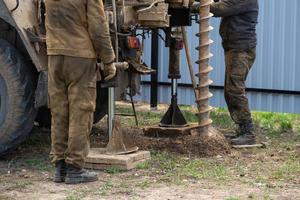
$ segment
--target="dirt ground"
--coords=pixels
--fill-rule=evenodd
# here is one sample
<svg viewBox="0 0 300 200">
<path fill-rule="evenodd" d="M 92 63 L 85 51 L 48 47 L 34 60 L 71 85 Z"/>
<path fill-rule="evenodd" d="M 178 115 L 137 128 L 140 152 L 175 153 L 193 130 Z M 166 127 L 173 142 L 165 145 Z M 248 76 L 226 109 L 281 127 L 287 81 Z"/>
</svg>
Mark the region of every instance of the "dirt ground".
<svg viewBox="0 0 300 200">
<path fill-rule="evenodd" d="M 0 195 L 0 199 L 21 199 L 28 200 L 45 199 L 62 200 L 66 199 L 101 200 L 122 200 L 133 199 L 156 200 L 190 200 L 213 199 L 217 200 L 230 199 L 278 199 L 282 200 L 287 199 L 287 200 L 298 199 L 300 198 L 299 193 L 299 188 L 294 188 L 280 189 L 270 192 L 266 196 L 266 191 L 258 187 L 250 187 L 243 185 L 229 185 L 225 187 L 224 186 L 216 188 L 213 186 L 207 186 L 205 182 L 199 183 L 189 183 L 188 186 L 174 186 L 156 185 L 150 188 L 142 189 L 126 188 L 125 191 L 120 190 L 115 192 L 113 191 L 109 195 L 98 193 L 93 193 L 93 190 L 97 190 L 97 188 L 101 187 L 105 184 L 102 180 L 95 184 L 90 183 L 83 186 L 69 186 L 54 184 L 49 181 L 39 182 L 41 181 L 36 181 L 25 189 L 20 189 L 12 191 L 8 191 Z"/>
<path fill-rule="evenodd" d="M 154 160 L 147 168 L 142 166 L 135 170 L 128 172 L 123 172 L 116 169 L 111 169 L 103 172 L 99 171 L 99 182 L 82 185 L 71 186 L 63 184 L 56 184 L 51 181 L 53 170 L 52 166 L 47 159 L 47 154 L 49 150 L 48 142 L 45 144 L 34 145 L 30 150 L 27 145 L 31 146 L 32 144 L 26 144 L 19 149 L 7 158 L 0 160 L 0 199 L 15 199 L 34 200 L 51 199 L 74 200 L 81 199 L 90 200 L 107 199 L 111 200 L 126 199 L 163 200 L 190 199 L 224 199 L 228 200 L 232 199 L 300 199 L 300 171 L 298 166 L 299 162 L 293 163 L 289 163 L 290 156 L 296 153 L 293 146 L 288 143 L 281 143 L 280 145 L 274 141 L 273 145 L 266 149 L 244 150 L 232 150 L 230 154 L 226 155 L 219 155 L 208 158 L 201 158 L 202 161 L 210 164 L 204 167 L 215 167 L 219 165 L 225 167 L 227 171 L 225 175 L 217 168 L 211 172 L 209 170 L 202 175 L 197 172 L 202 170 L 201 167 L 194 169 L 194 160 L 201 159 L 193 156 L 181 155 L 176 155 L 166 152 L 161 153 L 153 152 Z M 180 169 L 185 163 L 187 159 L 191 168 L 184 168 L 185 172 L 177 171 L 176 168 Z M 275 177 L 269 175 L 273 168 L 274 170 Z M 176 166 L 168 168 L 174 160 Z M 169 155 L 172 162 L 168 161 Z"/>
<path fill-rule="evenodd" d="M 128 145 L 133 146 L 138 146 L 142 150 L 152 150 L 161 151 L 166 150 L 169 152 L 179 154 L 186 154 L 203 157 L 222 155 L 225 155 L 229 153 L 231 148 L 224 136 L 219 132 L 213 128 L 210 128 L 206 134 L 200 134 L 195 130 L 193 135 L 179 135 L 167 137 L 147 137 L 145 136 L 142 128 L 133 127 L 129 128 L 123 128 L 123 135 L 124 139 Z M 91 139 L 93 147 L 100 147 L 104 148 L 108 142 L 108 135 L 101 129 L 95 127 L 92 131 L 92 135 Z"/>
<path fill-rule="evenodd" d="M 143 149 L 151 150 L 152 160 L 131 171 L 125 172 L 117 168 L 111 168 L 104 171 L 98 171 L 99 182 L 76 185 L 57 184 L 52 182 L 53 168 L 48 159 L 49 146 L 50 142 L 49 130 L 35 127 L 29 139 L 17 149 L 6 157 L 0 159 L 0 200 L 99 200 L 103 199 L 110 200 L 183 200 L 194 200 L 211 199 L 220 200 L 259 199 L 266 199 L 291 200 L 300 199 L 300 156 L 299 137 L 293 133 L 286 133 L 279 137 L 270 138 L 263 135 L 262 131 L 257 128 L 259 135 L 259 141 L 269 142 L 267 148 L 257 149 L 245 149 L 239 150 L 231 149 L 222 138 L 205 143 L 205 139 L 190 136 L 186 138 L 179 137 L 173 138 L 146 138 L 142 136 L 141 128 L 126 126 L 125 131 L 135 136 L 135 143 Z M 104 146 L 107 141 L 106 128 L 102 129 L 103 123 L 93 128 L 93 134 L 91 140 L 92 146 Z"/>
</svg>

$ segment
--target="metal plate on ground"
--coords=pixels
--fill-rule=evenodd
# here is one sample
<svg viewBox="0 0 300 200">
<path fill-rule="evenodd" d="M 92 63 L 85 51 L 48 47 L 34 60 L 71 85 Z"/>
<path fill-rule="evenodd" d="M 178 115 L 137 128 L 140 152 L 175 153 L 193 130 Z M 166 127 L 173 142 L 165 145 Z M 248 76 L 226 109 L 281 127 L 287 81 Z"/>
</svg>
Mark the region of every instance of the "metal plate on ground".
<svg viewBox="0 0 300 200">
<path fill-rule="evenodd" d="M 95 148 L 90 150 L 89 154 L 86 160 L 85 168 L 102 170 L 105 169 L 112 167 L 117 167 L 123 170 L 130 170 L 136 168 L 137 165 L 145 162 L 148 160 L 150 160 L 151 156 L 149 151 L 140 151 L 133 153 L 122 155 L 112 155 L 102 154 L 105 150 L 102 148 Z"/>
</svg>

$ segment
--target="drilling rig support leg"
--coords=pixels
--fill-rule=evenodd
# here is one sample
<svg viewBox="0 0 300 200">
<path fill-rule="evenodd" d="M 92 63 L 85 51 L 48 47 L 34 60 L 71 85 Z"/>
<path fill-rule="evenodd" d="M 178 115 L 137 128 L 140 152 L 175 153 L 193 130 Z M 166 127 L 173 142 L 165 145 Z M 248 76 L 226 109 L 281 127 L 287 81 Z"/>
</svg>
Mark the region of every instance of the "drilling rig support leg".
<svg viewBox="0 0 300 200">
<path fill-rule="evenodd" d="M 171 39 L 171 44 L 169 50 L 169 74 L 168 76 L 171 80 L 171 104 L 168 110 L 161 120 L 160 125 L 162 127 L 170 127 L 177 128 L 184 127 L 188 126 L 188 125 L 177 103 L 177 93 L 178 93 L 177 89 L 178 87 L 177 80 L 181 78 L 180 71 L 180 49 L 182 48 L 177 47 L 177 41 L 176 37 Z"/>
<path fill-rule="evenodd" d="M 177 79 L 172 79 L 172 93 L 171 104 L 168 110 L 161 120 L 160 125 L 162 127 L 171 127 L 175 128 L 186 127 L 188 126 L 187 122 L 184 117 L 177 103 Z"/>
</svg>

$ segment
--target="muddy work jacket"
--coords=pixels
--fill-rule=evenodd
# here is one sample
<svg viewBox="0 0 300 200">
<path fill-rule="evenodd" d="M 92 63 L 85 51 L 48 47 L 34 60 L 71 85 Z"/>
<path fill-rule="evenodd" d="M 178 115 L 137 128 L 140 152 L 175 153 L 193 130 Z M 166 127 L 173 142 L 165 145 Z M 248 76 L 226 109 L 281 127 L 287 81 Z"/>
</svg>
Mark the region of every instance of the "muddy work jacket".
<svg viewBox="0 0 300 200">
<path fill-rule="evenodd" d="M 46 22 L 47 38 L 46 36 L 48 55 L 62 55 L 86 58 L 99 58 L 106 64 L 113 62 L 115 58 L 115 55 L 112 46 L 109 30 L 109 26 L 105 14 L 102 0 L 46 0 Z"/>
<path fill-rule="evenodd" d="M 258 10 L 259 12 L 258 0 L 221 0 L 216 2 L 211 5 L 211 11 L 215 17 L 222 17 L 220 28 L 220 34 L 222 38 L 223 42 L 223 46 L 225 50 L 236 49 L 250 49 L 256 47 L 257 43 L 256 27 L 258 20 Z"/>
</svg>

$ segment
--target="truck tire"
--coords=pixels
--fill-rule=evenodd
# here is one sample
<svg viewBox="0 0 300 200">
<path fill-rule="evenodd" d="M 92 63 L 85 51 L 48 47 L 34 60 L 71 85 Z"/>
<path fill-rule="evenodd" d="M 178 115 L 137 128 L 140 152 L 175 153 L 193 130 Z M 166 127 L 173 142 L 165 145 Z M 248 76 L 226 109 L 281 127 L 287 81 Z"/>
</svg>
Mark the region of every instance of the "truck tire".
<svg viewBox="0 0 300 200">
<path fill-rule="evenodd" d="M 16 49 L 5 40 L 0 39 L 0 156 L 15 148 L 26 139 L 26 137 L 30 132 L 33 126 L 36 113 L 34 106 L 34 102 L 35 82 L 33 69 L 27 66 L 26 62 Z"/>
</svg>

